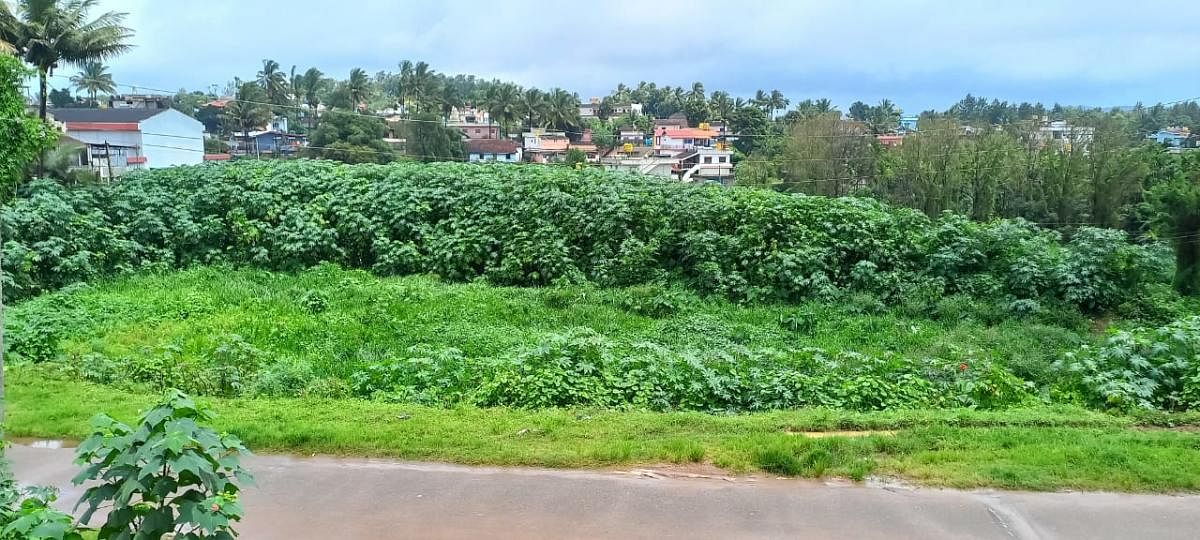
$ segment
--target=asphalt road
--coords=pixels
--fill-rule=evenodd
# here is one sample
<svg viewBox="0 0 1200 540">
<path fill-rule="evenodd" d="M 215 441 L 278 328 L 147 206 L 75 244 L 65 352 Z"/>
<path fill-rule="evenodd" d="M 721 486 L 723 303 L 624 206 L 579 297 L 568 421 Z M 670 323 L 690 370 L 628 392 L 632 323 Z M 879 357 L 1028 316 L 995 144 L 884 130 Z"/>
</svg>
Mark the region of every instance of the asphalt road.
<svg viewBox="0 0 1200 540">
<path fill-rule="evenodd" d="M 759 477 L 723 477 L 676 470 L 576 471 L 466 467 L 451 465 L 324 457 L 303 458 L 273 455 L 252 457 L 245 464 L 256 477 L 258 486 L 244 491 L 245 520 L 238 529 L 244 539 L 541 538 L 853 538 L 986 539 L 1081 538 L 1195 539 L 1200 536 L 1200 496 L 1136 495 L 1101 493 L 1035 493 L 922 489 L 828 483 Z M 70 449 L 45 449 L 17 445 L 7 450 L 19 482 L 61 487 L 61 506 L 68 510 L 83 491 L 68 482 L 75 472 Z"/>
</svg>

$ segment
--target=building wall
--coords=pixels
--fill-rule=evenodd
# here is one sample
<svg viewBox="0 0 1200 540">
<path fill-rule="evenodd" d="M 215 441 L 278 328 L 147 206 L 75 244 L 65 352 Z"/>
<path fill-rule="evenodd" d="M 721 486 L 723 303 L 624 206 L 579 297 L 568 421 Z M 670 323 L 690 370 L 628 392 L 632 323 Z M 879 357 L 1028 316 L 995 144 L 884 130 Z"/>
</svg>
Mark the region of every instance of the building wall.
<svg viewBox="0 0 1200 540">
<path fill-rule="evenodd" d="M 489 126 L 485 124 L 466 124 L 464 125 L 456 125 L 455 127 L 463 132 L 466 139 L 499 139 L 499 125 L 493 125 Z"/>
<path fill-rule="evenodd" d="M 141 122 L 143 153 L 147 158 L 146 168 L 159 168 L 180 165 L 199 164 L 203 162 L 203 137 L 204 127 L 202 123 L 176 110 L 169 109 Z"/>
<path fill-rule="evenodd" d="M 520 162 L 522 158 L 521 149 L 519 148 L 512 154 L 492 154 L 470 153 L 468 156 L 468 160 L 473 162 L 486 161 L 492 161 L 508 163 L 515 163 Z"/>
</svg>

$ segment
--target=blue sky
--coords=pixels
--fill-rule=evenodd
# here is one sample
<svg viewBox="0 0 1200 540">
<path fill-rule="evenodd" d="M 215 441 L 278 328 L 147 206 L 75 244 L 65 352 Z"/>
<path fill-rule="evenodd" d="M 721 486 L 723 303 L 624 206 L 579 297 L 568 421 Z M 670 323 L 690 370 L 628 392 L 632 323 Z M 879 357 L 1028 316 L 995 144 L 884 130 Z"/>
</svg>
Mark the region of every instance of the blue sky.
<svg viewBox="0 0 1200 540">
<path fill-rule="evenodd" d="M 604 95 L 619 82 L 634 84 L 641 80 L 686 87 L 698 79 L 710 91 L 722 88 L 736 95 L 752 94 L 756 89 L 780 89 L 793 101 L 827 96 L 844 109 L 857 98 L 871 103 L 889 97 L 908 112 L 945 108 L 969 92 L 1008 100 L 1108 106 L 1181 99 L 1200 95 L 1200 2 L 1147 3 L 1109 1 L 939 0 L 718 1 L 608 0 L 602 2 L 487 0 L 405 1 L 371 0 L 260 2 L 244 0 L 101 0 L 102 8 L 130 12 L 128 23 L 137 30 L 136 50 L 110 63 L 117 82 L 167 89 L 222 87 L 236 75 L 251 79 L 265 57 L 302 70 L 312 66 L 343 79 L 352 67 L 394 71 L 401 59 L 425 60 L 441 73 L 468 73 L 542 87 L 560 86 L 586 97 Z"/>
</svg>

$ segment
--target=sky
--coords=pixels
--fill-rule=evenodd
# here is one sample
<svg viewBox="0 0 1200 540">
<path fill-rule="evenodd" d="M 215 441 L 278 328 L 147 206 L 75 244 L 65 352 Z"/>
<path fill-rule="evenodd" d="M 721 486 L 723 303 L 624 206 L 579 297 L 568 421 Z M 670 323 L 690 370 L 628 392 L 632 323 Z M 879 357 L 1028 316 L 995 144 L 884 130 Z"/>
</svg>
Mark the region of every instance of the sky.
<svg viewBox="0 0 1200 540">
<path fill-rule="evenodd" d="M 101 9 L 129 12 L 127 23 L 136 30 L 135 50 L 109 63 L 117 83 L 164 89 L 221 89 L 235 76 L 252 79 L 266 57 L 302 71 L 313 66 L 341 79 L 353 68 L 396 71 L 401 59 L 424 60 L 439 72 L 472 74 L 546 88 L 561 87 L 587 97 L 607 95 L 620 81 L 632 86 L 641 80 L 688 88 L 696 80 L 709 91 L 723 89 L 736 96 L 752 95 L 756 89 L 781 89 L 793 104 L 805 98 L 830 98 L 844 110 L 856 99 L 871 103 L 887 97 L 909 113 L 946 108 L 968 93 L 1006 100 L 1098 106 L 1119 106 L 1200 97 L 1200 35 L 1196 31 L 1200 2 L 1175 2 L 1163 4 L 1102 0 L 876 0 L 776 0 L 606 0 L 601 2 L 489 0 L 291 0 L 283 3 L 236 0 L 100 0 Z M 68 75 L 77 71 L 69 66 L 58 73 Z"/>
</svg>

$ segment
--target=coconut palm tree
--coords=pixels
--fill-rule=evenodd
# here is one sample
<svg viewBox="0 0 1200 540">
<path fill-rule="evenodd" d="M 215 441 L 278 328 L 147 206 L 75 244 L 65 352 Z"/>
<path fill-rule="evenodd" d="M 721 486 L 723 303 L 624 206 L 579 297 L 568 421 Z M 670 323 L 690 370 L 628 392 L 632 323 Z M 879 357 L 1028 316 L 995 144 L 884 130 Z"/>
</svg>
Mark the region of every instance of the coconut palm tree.
<svg viewBox="0 0 1200 540">
<path fill-rule="evenodd" d="M 350 73 L 349 78 L 346 83 L 353 105 L 356 109 L 362 105 L 369 97 L 370 91 L 370 80 L 365 70 L 358 68 L 353 68 Z"/>
<path fill-rule="evenodd" d="M 99 62 L 86 62 L 79 73 L 69 78 L 72 85 L 79 91 L 87 93 L 93 105 L 97 102 L 97 94 L 101 92 L 111 94 L 115 92 L 115 84 L 111 74 L 107 72 L 107 66 Z"/>
<path fill-rule="evenodd" d="M 710 108 L 715 118 L 724 121 L 729 121 L 732 117 L 735 107 L 735 103 L 730 97 L 728 93 L 723 91 L 716 91 L 711 94 L 709 102 Z"/>
<path fill-rule="evenodd" d="M 448 121 L 450 116 L 454 109 L 461 109 L 465 104 L 465 100 L 456 86 L 448 82 L 442 85 L 439 99 L 442 115 L 444 120 Z"/>
<path fill-rule="evenodd" d="M 554 88 L 547 97 L 546 119 L 548 124 L 562 130 L 571 130 L 581 125 L 579 113 L 579 101 L 578 96 L 560 88 Z"/>
<path fill-rule="evenodd" d="M 770 94 L 760 89 L 756 91 L 755 95 L 750 101 L 752 104 L 766 112 L 767 112 L 770 105 Z"/>
<path fill-rule="evenodd" d="M 420 61 L 415 64 L 410 75 L 409 88 L 409 95 L 414 102 L 418 111 L 423 111 L 436 101 L 437 87 L 437 74 L 426 62 Z"/>
<path fill-rule="evenodd" d="M 234 129 L 234 134 L 241 132 L 243 137 L 247 136 L 250 131 L 260 128 L 271 120 L 271 109 L 262 102 L 265 97 L 265 92 L 256 82 L 245 82 L 236 93 L 235 99 L 226 104 L 223 113 L 224 125 Z"/>
<path fill-rule="evenodd" d="M 297 90 L 297 95 L 302 97 L 309 110 L 308 111 L 309 127 L 313 127 L 317 109 L 320 104 L 320 95 L 325 86 L 324 74 L 318 69 L 314 67 L 308 69 L 305 73 L 299 76 L 299 86 Z"/>
<path fill-rule="evenodd" d="M 493 120 L 500 123 L 501 131 L 507 135 L 507 125 L 517 116 L 519 104 L 522 98 L 519 87 L 511 83 L 501 83 L 495 80 L 490 87 L 485 98 L 485 107 L 489 114 L 489 125 Z"/>
<path fill-rule="evenodd" d="M 527 120 L 527 128 L 532 130 L 536 120 L 540 120 L 546 115 L 546 97 L 544 93 L 538 89 L 532 87 L 527 89 L 523 92 L 520 104 L 520 108 Z"/>
<path fill-rule="evenodd" d="M 769 115 L 773 116 L 776 111 L 786 109 L 789 103 L 789 99 L 785 98 L 782 92 L 778 90 L 772 90 L 767 97 L 767 103 L 769 110 Z"/>
<path fill-rule="evenodd" d="M 89 12 L 98 4 L 98 0 L 16 0 L 16 13 L 11 12 L 6 3 L 0 1 L 0 42 L 5 43 L 3 47 L 21 57 L 36 68 L 39 80 L 39 118 L 46 119 L 48 95 L 48 78 L 63 63 L 83 66 L 86 62 L 107 60 L 131 49 L 128 41 L 132 36 L 132 30 L 122 25 L 127 13 L 106 12 L 93 19 L 89 17 Z"/>
<path fill-rule="evenodd" d="M 705 91 L 703 83 L 699 82 L 693 82 L 692 88 L 687 97 L 694 100 L 696 99 L 701 100 L 705 100 Z"/>
<path fill-rule="evenodd" d="M 257 82 L 262 87 L 266 94 L 268 101 L 275 105 L 285 104 L 287 99 L 287 83 L 285 74 L 280 69 L 280 65 L 275 60 L 263 59 L 263 68 L 257 74 Z"/>
</svg>

